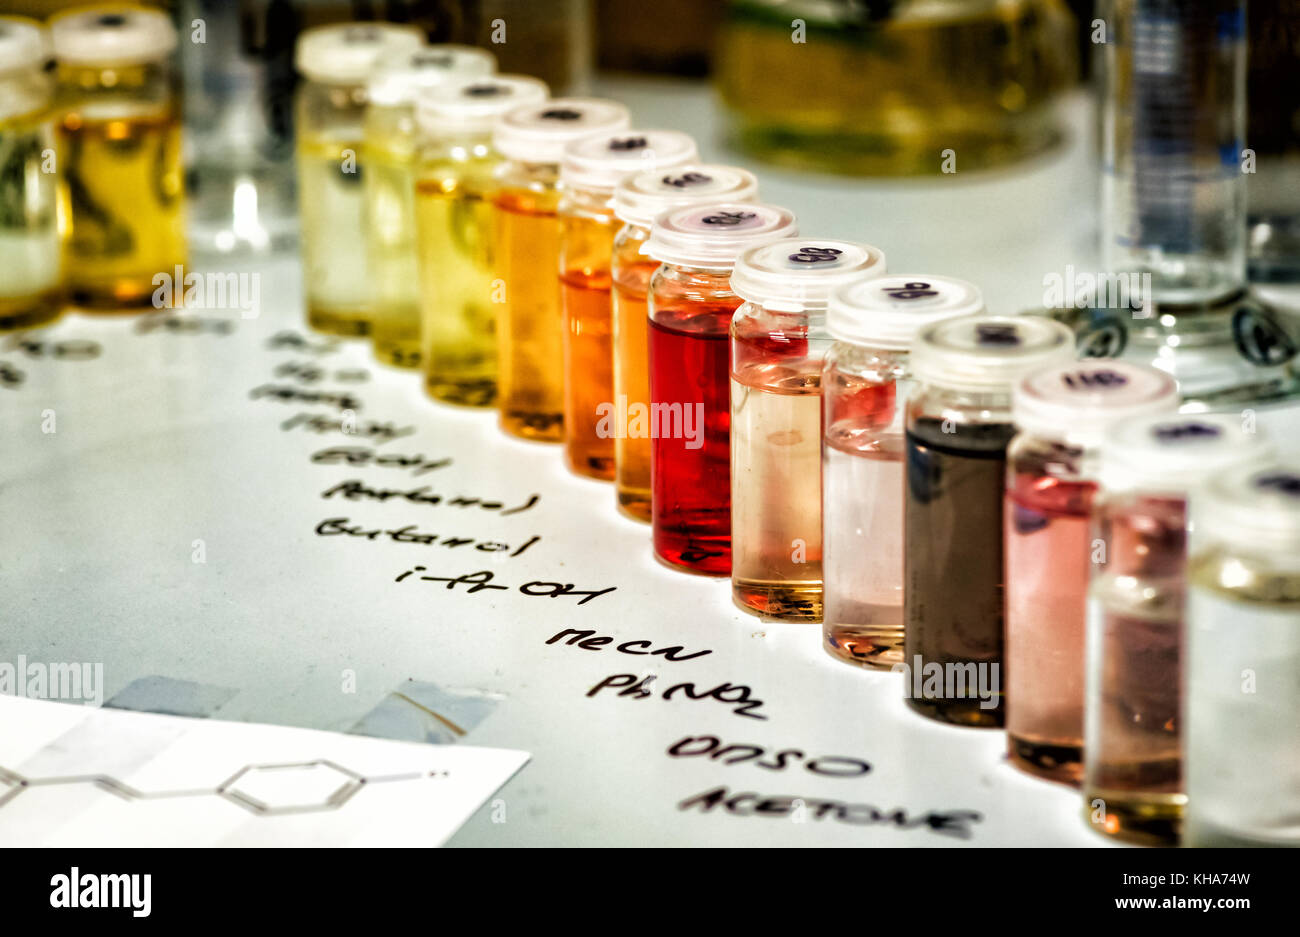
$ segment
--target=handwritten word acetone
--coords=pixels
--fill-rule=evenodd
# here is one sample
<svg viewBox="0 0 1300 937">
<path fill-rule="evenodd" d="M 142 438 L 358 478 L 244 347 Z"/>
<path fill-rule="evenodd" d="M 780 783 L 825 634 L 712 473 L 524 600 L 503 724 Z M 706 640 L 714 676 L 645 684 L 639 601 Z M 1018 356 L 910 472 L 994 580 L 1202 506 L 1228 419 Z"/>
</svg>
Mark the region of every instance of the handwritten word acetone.
<svg viewBox="0 0 1300 937">
<path fill-rule="evenodd" d="M 360 525 L 349 525 L 349 517 L 323 519 L 314 529 L 318 536 L 345 536 L 362 538 L 372 541 L 385 537 L 394 542 L 429 546 L 436 545 L 453 548 L 471 545 L 478 551 L 490 553 L 503 553 L 507 551 L 510 557 L 520 556 L 529 548 L 541 540 L 540 536 L 535 535 L 513 550 L 509 544 L 497 541 L 480 541 L 472 537 L 442 536 L 438 534 L 420 532 L 414 524 L 389 529 L 379 528 L 367 528 Z"/>
<path fill-rule="evenodd" d="M 524 502 L 505 510 L 505 502 L 465 496 L 448 497 L 430 492 L 428 485 L 405 490 L 366 487 L 360 480 L 346 480 L 322 492 L 322 499 L 329 499 L 336 496 L 351 500 L 376 500 L 382 502 L 393 500 L 402 500 L 413 503 L 454 507 L 469 507 L 476 506 L 484 510 L 498 512 L 503 516 L 524 512 L 534 507 L 540 500 L 540 495 L 534 493 Z"/>
<path fill-rule="evenodd" d="M 661 699 L 671 702 L 674 698 L 692 700 L 712 700 L 733 706 L 733 714 L 766 721 L 767 716 L 753 711 L 763 706 L 763 701 L 753 697 L 753 691 L 749 686 L 727 683 L 723 683 L 708 690 L 699 691 L 695 683 L 687 682 L 673 685 L 659 695 Z M 589 698 L 593 698 L 604 689 L 620 689 L 618 697 L 629 697 L 635 699 L 647 699 L 655 694 L 651 687 L 656 678 L 653 674 L 642 677 L 632 674 L 616 674 L 607 677 L 591 688 L 585 695 Z"/>
<path fill-rule="evenodd" d="M 518 587 L 518 592 L 528 596 L 553 598 L 583 596 L 576 604 L 583 605 L 596 598 L 615 591 L 616 586 L 598 590 L 579 590 L 574 584 L 549 581 L 532 581 Z M 445 583 L 448 590 L 453 590 L 458 586 L 467 586 L 466 593 L 473 594 L 487 590 L 508 591 L 513 587 L 493 584 L 494 572 L 483 570 L 454 577 L 421 575 L 417 581 Z M 399 583 L 418 573 L 426 572 L 426 566 L 416 566 L 396 576 L 395 582 Z"/>
<path fill-rule="evenodd" d="M 319 450 L 311 455 L 311 462 L 315 464 L 344 464 L 360 467 L 371 465 L 379 467 L 404 468 L 412 469 L 412 474 L 418 476 L 437 469 L 452 465 L 452 458 L 428 459 L 423 454 L 409 455 L 382 453 L 370 448 L 359 446 L 337 446 Z"/>
</svg>

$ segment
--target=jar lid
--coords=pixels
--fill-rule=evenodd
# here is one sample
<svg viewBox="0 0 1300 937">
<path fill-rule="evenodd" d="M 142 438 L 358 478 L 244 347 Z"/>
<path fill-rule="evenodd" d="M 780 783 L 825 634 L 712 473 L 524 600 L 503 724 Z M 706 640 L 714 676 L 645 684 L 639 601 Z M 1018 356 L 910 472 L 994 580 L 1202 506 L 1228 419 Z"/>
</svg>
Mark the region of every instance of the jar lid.
<svg viewBox="0 0 1300 937">
<path fill-rule="evenodd" d="M 46 30 L 38 21 L 18 16 L 0 16 L 0 73 L 38 68 L 42 67 L 49 56 L 49 38 Z"/>
<path fill-rule="evenodd" d="M 498 119 L 494 128 L 494 144 L 497 150 L 509 159 L 532 163 L 557 164 L 561 161 L 566 143 L 585 137 L 621 130 L 629 126 L 630 116 L 627 108 L 617 101 L 589 98 L 560 98 L 541 104 L 522 106 L 508 112 Z"/>
<path fill-rule="evenodd" d="M 671 208 L 708 201 L 749 202 L 757 197 L 758 186 L 756 177 L 746 170 L 736 167 L 706 164 L 688 164 L 674 168 L 669 172 L 651 169 L 625 177 L 615 188 L 612 204 L 615 215 L 626 223 L 649 228 L 657 216 Z"/>
<path fill-rule="evenodd" d="M 798 232 L 794 214 L 786 209 L 771 205 L 733 202 L 718 202 L 670 209 L 656 217 L 652 224 L 650 236 L 640 251 L 660 262 L 711 269 L 731 269 L 740 255 L 751 246 L 789 237 Z"/>
<path fill-rule="evenodd" d="M 385 106 L 396 106 L 414 103 L 416 97 L 422 90 L 441 86 L 454 79 L 490 75 L 496 71 L 496 59 L 490 52 L 471 46 L 448 44 L 424 46 L 390 59 L 376 60 L 375 67 L 368 80 L 367 95 L 369 102 Z"/>
<path fill-rule="evenodd" d="M 177 34 L 167 14 L 157 9 L 131 5 L 104 5 L 74 8 L 54 16 L 49 21 L 54 55 L 59 61 L 76 65 L 124 65 L 144 63 L 165 59 L 177 45 Z"/>
<path fill-rule="evenodd" d="M 1259 464 L 1273 457 L 1273 445 L 1260 433 L 1244 431 L 1240 415 L 1198 414 L 1183 416 L 1148 416 L 1126 419 L 1113 424 L 1103 432 L 1100 449 L 1099 480 L 1103 488 L 1111 490 L 1138 490 L 1183 495 L 1200 486 L 1217 473 L 1250 464 Z"/>
<path fill-rule="evenodd" d="M 494 75 L 486 78 L 457 78 L 434 88 L 422 89 L 416 99 L 416 115 L 420 131 L 431 135 L 461 133 L 489 133 L 498 117 L 516 107 L 544 102 L 550 94 L 546 83 L 533 77 L 521 75 Z"/>
<path fill-rule="evenodd" d="M 825 307 L 833 290 L 855 280 L 882 275 L 887 271 L 883 251 L 870 245 L 846 241 L 810 239 L 801 237 L 749 248 L 738 259 L 732 275 L 732 290 L 743 299 L 773 310 L 797 312 Z"/>
<path fill-rule="evenodd" d="M 985 314 L 946 319 L 927 326 L 916 336 L 911 353 L 911 369 L 916 380 L 958 390 L 977 392 L 1008 393 L 1022 376 L 1042 368 L 1067 364 L 1075 359 L 1074 334 L 1065 325 L 1045 317 L 1029 316 L 998 316 Z"/>
<path fill-rule="evenodd" d="M 956 278 L 916 274 L 891 274 L 884 276 L 871 276 L 845 284 L 831 294 L 827 311 L 827 329 L 836 340 L 888 349 L 907 350 L 922 327 L 942 319 L 981 313 L 985 308 L 980 290 L 973 284 Z"/>
<path fill-rule="evenodd" d="M 680 166 L 698 157 L 698 151 L 694 139 L 683 132 L 672 130 L 620 130 L 615 132 L 574 140 L 565 145 L 561 163 L 560 181 L 568 187 L 612 192 L 616 185 L 626 177 L 641 170 L 659 170 Z"/>
<path fill-rule="evenodd" d="M 1022 378 L 1013 391 L 1011 417 L 1018 428 L 1030 434 L 1091 447 L 1099 445 L 1105 428 L 1119 420 L 1135 416 L 1176 414 L 1179 403 L 1178 385 L 1172 376 L 1155 368 L 1123 362 L 1092 359 L 1036 371 Z"/>
<path fill-rule="evenodd" d="M 1198 536 L 1253 551 L 1262 549 L 1287 553 L 1291 563 L 1300 558 L 1300 465 L 1293 462 L 1288 464 L 1249 465 L 1219 474 L 1200 492 L 1193 506 L 1193 516 Z"/>
<path fill-rule="evenodd" d="M 417 27 L 382 22 L 351 22 L 316 26 L 303 31 L 298 37 L 295 49 L 295 68 L 308 79 L 325 83 L 358 84 L 367 81 L 377 61 L 417 51 L 424 45 L 424 35 Z"/>
</svg>

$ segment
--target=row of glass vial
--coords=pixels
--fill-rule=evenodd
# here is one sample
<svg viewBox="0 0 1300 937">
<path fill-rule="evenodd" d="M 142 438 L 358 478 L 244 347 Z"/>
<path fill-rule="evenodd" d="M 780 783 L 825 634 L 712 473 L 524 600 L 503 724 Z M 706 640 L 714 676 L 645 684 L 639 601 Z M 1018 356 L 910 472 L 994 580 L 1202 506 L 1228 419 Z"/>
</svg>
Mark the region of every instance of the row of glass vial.
<svg viewBox="0 0 1300 937">
<path fill-rule="evenodd" d="M 161 273 L 170 277 L 186 260 L 180 121 L 170 55 L 176 44 L 176 33 L 165 14 L 144 7 L 73 8 L 51 18 L 48 27 L 23 17 L 0 17 L 0 270 L 0 328 L 26 327 L 53 319 L 68 301 L 90 310 L 122 310 L 149 306 Z M 47 67 L 52 56 L 57 66 L 52 75 Z"/>
</svg>

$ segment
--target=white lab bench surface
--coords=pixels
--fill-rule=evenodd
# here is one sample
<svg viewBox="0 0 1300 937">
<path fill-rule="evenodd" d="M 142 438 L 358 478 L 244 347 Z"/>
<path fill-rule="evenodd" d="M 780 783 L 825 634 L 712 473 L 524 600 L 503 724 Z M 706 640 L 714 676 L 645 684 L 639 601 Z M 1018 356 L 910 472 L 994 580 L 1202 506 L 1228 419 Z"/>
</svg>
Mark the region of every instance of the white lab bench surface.
<svg viewBox="0 0 1300 937">
<path fill-rule="evenodd" d="M 1005 763 L 1002 732 L 948 728 L 908 711 L 898 675 L 864 672 L 833 660 L 822 650 L 820 626 L 763 622 L 731 604 L 729 581 L 676 573 L 652 559 L 648 528 L 616 513 L 613 486 L 569 475 L 557 447 L 512 440 L 498 431 L 494 412 L 456 409 L 429 401 L 416 374 L 379 366 L 363 341 L 331 343 L 304 328 L 297 258 L 245 262 L 196 257 L 193 271 L 260 273 L 259 314 L 186 308 L 140 318 L 74 315 L 17 339 L 0 336 L 0 361 L 21 379 L 0 387 L 0 590 L 6 610 L 0 661 L 103 662 L 105 698 L 150 675 L 227 690 L 214 717 L 346 731 L 410 681 L 471 702 L 447 717 L 460 744 L 526 749 L 533 760 L 451 840 L 453 845 L 833 845 L 837 846 L 1100 845 L 1084 822 L 1079 793 L 1019 774 Z M 1095 183 L 1086 103 L 1069 101 L 1071 139 L 1051 154 L 997 173 L 938 173 L 925 180 L 861 180 L 800 174 L 760 165 L 726 148 L 713 96 L 700 84 L 607 78 L 597 90 L 628 102 L 638 127 L 676 127 L 696 134 L 705 160 L 740 163 L 759 173 L 761 199 L 793 209 L 806 235 L 866 240 L 884 249 L 892 271 L 949 273 L 981 284 L 993 311 L 1014 311 L 1040 303 L 1048 272 L 1096 267 Z M 679 740 L 703 737 L 764 750 L 762 759 L 741 761 L 668 753 Z M 348 464 L 319 455 L 338 446 L 424 461 Z M 724 786 L 736 809 L 683 804 Z M 547 641 L 568 628 L 611 638 L 582 645 Z M 410 526 L 436 543 L 400 542 L 383 532 Z M 1260 414 L 1264 424 L 1297 425 L 1291 408 Z M 355 534 L 317 534 L 321 523 L 340 517 Z M 587 599 L 529 583 L 559 583 L 600 594 Z M 831 776 L 853 770 L 830 756 L 870 763 L 866 774 Z M 404 433 L 385 442 L 369 434 L 376 426 Z M 431 500 L 375 493 L 419 489 Z M 287 331 L 300 334 L 306 345 L 272 341 Z M 484 572 L 472 582 L 424 581 Z"/>
</svg>

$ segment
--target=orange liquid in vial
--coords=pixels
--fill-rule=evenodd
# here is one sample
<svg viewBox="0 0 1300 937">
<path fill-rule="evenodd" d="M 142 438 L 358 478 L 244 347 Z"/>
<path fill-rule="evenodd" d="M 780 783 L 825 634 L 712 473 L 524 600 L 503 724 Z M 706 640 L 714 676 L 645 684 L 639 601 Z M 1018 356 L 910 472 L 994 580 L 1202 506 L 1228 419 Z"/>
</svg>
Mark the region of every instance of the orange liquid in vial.
<svg viewBox="0 0 1300 937">
<path fill-rule="evenodd" d="M 611 293 L 609 271 L 590 273 L 572 269 L 562 275 L 564 319 L 565 409 L 565 456 L 569 468 L 578 474 L 603 480 L 614 479 L 614 418 L 606 409 L 614 402 Z"/>
<path fill-rule="evenodd" d="M 613 304 L 614 338 L 614 392 L 616 401 L 626 400 L 629 414 L 642 407 L 648 413 L 650 404 L 648 303 L 647 297 L 650 278 L 658 267 L 658 262 L 648 261 L 621 268 L 614 283 Z M 634 437 L 628 432 L 615 437 L 615 482 L 619 508 L 630 517 L 647 522 L 651 521 L 651 471 L 652 443 L 648 434 Z"/>
</svg>

